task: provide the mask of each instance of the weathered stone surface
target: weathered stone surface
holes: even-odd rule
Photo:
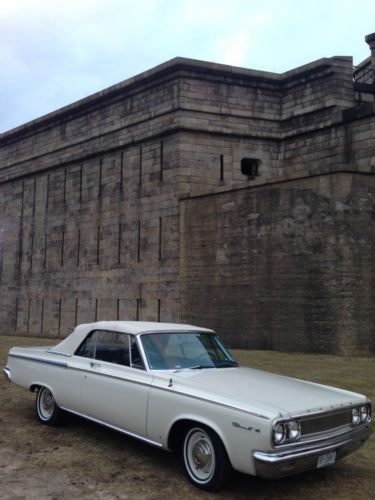
[[[351,353],[375,353],[375,339],[373,333],[375,310],[373,303],[375,284],[375,232],[368,229],[373,222],[375,211],[375,178],[371,176],[339,173],[295,181],[265,185],[257,189],[249,189],[183,200],[181,206],[181,258],[180,289],[183,320],[199,324],[204,323],[220,332],[232,346],[295,351]]]
[[[351,58],[338,57],[323,59],[281,75],[178,58],[145,73],[0,136],[0,328],[3,333],[64,337],[76,323],[102,319],[187,320],[217,327],[233,346],[335,352],[373,352],[374,345],[370,330],[373,323],[374,278],[371,263],[374,242],[370,227],[374,220],[375,118],[372,93],[354,91]],[[259,176],[247,176],[240,168],[244,157],[258,160]]]

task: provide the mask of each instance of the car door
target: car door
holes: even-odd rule
[[[90,333],[75,355],[80,358],[82,374],[81,395],[81,412],[85,415],[103,422],[142,436],[146,436],[147,404],[153,375],[146,371],[138,349],[135,337],[125,333],[102,330],[96,330]]]

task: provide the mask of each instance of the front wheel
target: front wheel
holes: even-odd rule
[[[48,425],[54,426],[59,424],[61,420],[62,415],[62,411],[56,403],[52,393],[48,388],[44,387],[40,387],[37,393],[36,400],[36,412],[38,420],[42,423]]]
[[[228,475],[230,467],[226,451],[219,437],[210,429],[204,426],[194,427],[189,429],[185,436],[183,444],[183,456],[185,468],[190,481],[196,486],[207,491],[217,491],[224,483]]]

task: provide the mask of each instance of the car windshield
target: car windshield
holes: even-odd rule
[[[194,369],[221,368],[238,366],[236,361],[226,349],[216,335],[205,332],[165,332],[159,333],[142,334],[141,339],[143,347],[150,369],[157,370],[173,370]]]

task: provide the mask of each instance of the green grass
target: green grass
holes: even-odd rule
[[[65,499],[75,497],[82,499],[183,499],[215,498],[232,499],[316,499],[320,498],[361,499],[373,498],[375,490],[375,432],[364,447],[331,467],[306,473],[276,481],[267,481],[235,473],[225,490],[215,495],[204,494],[190,485],[185,478],[182,466],[175,456],[158,450],[94,424],[71,416],[61,428],[51,428],[38,423],[34,414],[34,395],[23,389],[8,383],[3,376],[0,380],[0,498],[5,499]],[[364,393],[375,402],[375,359],[306,354],[296,354],[260,351],[239,351],[232,351],[240,364]],[[5,366],[8,348],[14,345],[54,345],[55,340],[0,336],[0,366]]]

